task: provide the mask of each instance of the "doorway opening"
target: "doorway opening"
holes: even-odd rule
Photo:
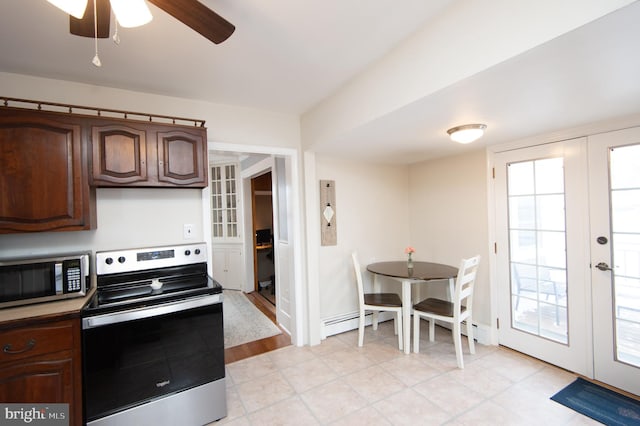
[[[234,288],[243,292],[247,295],[252,294],[273,312],[277,326],[290,335],[292,344],[301,344],[304,340],[304,324],[307,320],[302,301],[302,272],[301,268],[302,238],[299,204],[299,169],[297,153],[294,149],[273,148],[238,150],[239,146],[209,142],[209,160],[212,167],[221,167],[225,171],[234,171],[233,178],[213,183],[203,190],[203,211],[205,238],[212,248],[213,256],[210,273],[226,288]],[[230,224],[237,224],[238,234],[230,238],[217,236],[212,229],[221,216],[223,233],[228,229]],[[273,205],[264,209],[268,218],[263,222],[257,222],[253,212],[254,204],[258,205],[259,216],[261,204],[267,204],[269,199]],[[256,290],[259,286],[261,280],[268,296],[273,296],[275,305],[263,298]],[[225,209],[219,212],[209,207],[217,205],[216,191],[222,191],[222,205]],[[265,252],[266,268],[258,267],[258,248]],[[258,245],[257,230],[271,230],[260,233],[261,241]],[[229,203],[236,207],[233,212],[227,208]],[[265,241],[271,241],[271,250],[267,249]],[[230,195],[228,188],[236,188]],[[268,273],[270,265],[274,273]],[[258,198],[258,203],[254,203],[253,198]],[[252,187],[256,188],[254,197]],[[266,184],[259,180],[265,179]]]
[[[253,241],[254,259],[254,289],[258,294],[272,305],[276,307],[276,278],[274,258],[273,233],[273,209],[272,186],[272,175],[270,171],[261,175],[251,179],[253,232],[255,236]]]

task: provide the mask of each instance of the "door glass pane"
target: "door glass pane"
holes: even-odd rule
[[[511,326],[519,330],[562,343],[568,343],[567,311],[565,207],[564,186],[564,167],[562,158],[552,158],[509,164],[507,178],[508,194],[510,274],[511,284]]]
[[[613,280],[613,293],[615,325],[615,351],[617,360],[640,367],[640,180],[640,144],[612,149],[610,153],[611,208]]]
[[[511,214],[509,217],[511,229],[532,229],[535,225],[535,197],[531,196],[512,196],[509,200],[509,210]]]

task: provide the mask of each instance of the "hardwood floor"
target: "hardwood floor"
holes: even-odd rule
[[[282,334],[266,338],[229,348],[225,348],[225,364],[229,364],[234,362],[283,347],[291,345],[291,340],[289,335],[283,330]],[[256,292],[246,294],[248,299],[276,325],[276,314],[275,307]]]

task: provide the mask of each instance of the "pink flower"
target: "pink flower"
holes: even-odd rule
[[[405,248],[405,252],[406,254],[410,254],[415,252],[415,249],[411,246],[409,246]]]

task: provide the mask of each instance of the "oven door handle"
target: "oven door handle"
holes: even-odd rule
[[[82,329],[88,329],[141,319],[164,315],[186,310],[215,304],[222,303],[222,294],[216,294],[184,300],[150,307],[144,307],[130,310],[99,315],[83,318],[82,325]]]

